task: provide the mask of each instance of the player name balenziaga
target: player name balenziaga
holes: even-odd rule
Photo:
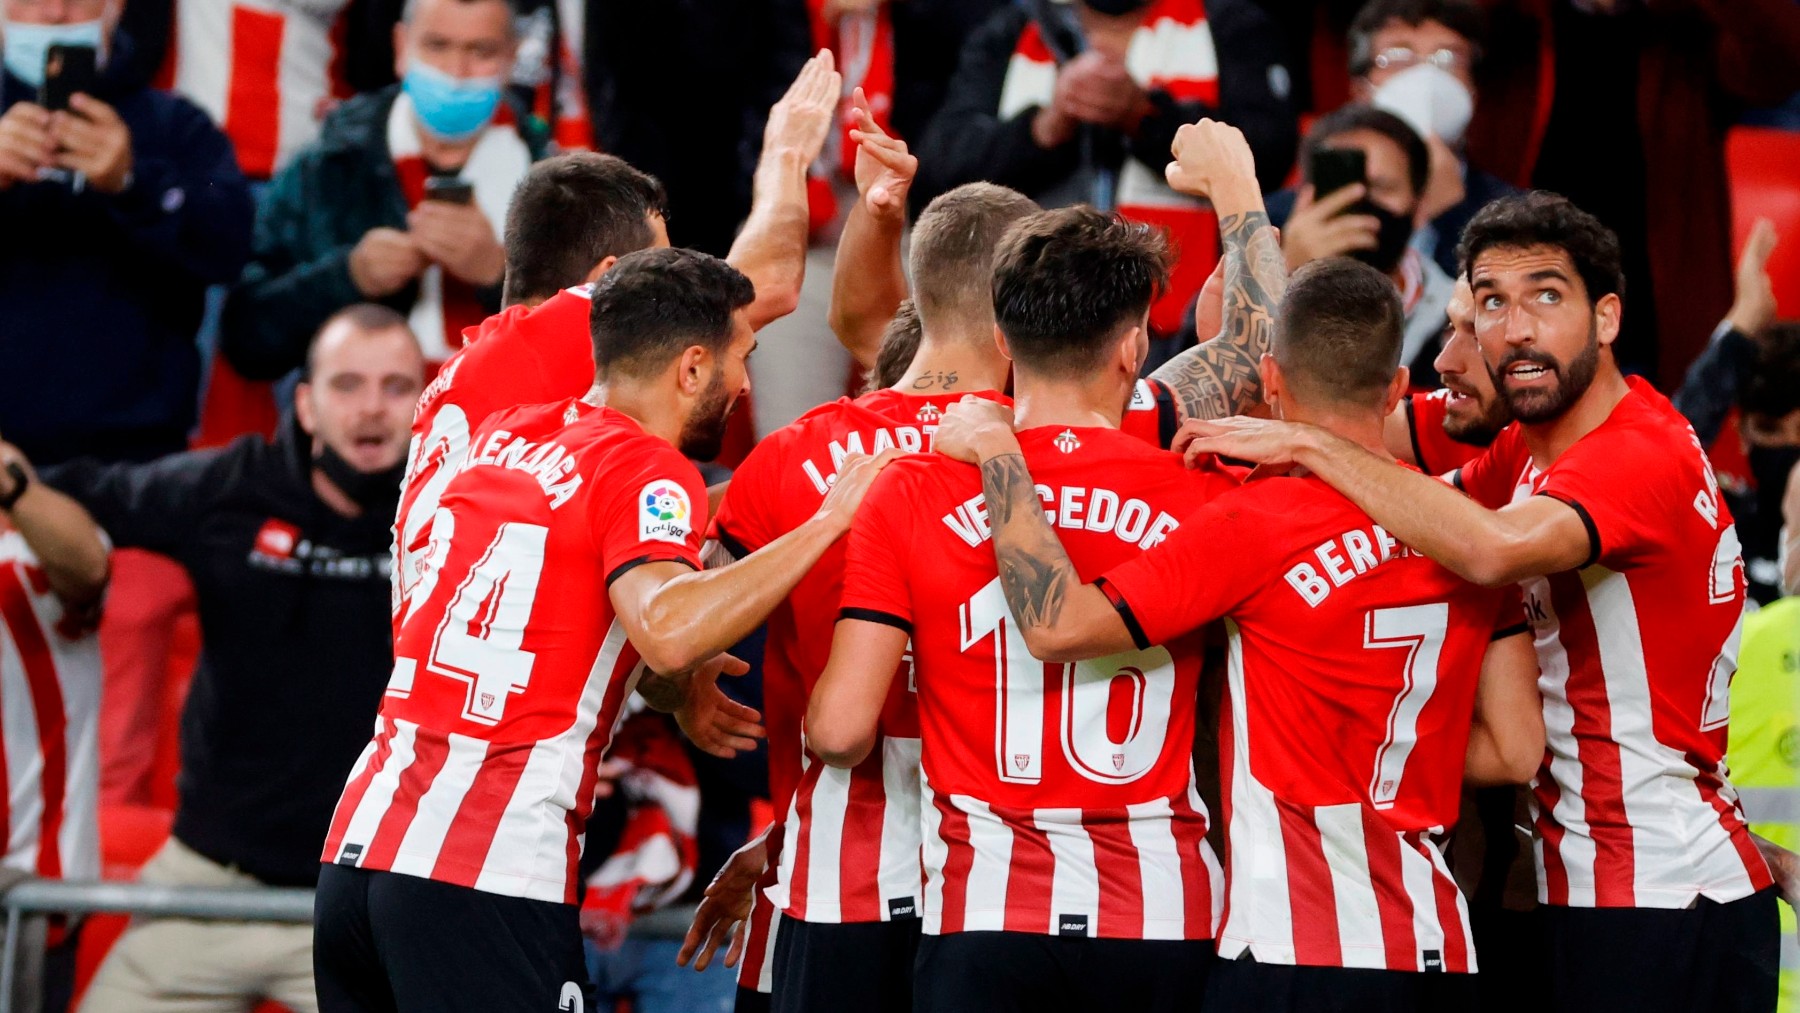
[[[569,500],[582,485],[582,476],[575,474],[576,456],[554,440],[537,443],[514,437],[507,430],[495,430],[482,444],[471,445],[459,472],[479,466],[490,465],[528,473],[536,480],[550,501],[550,508],[554,510]]]
[[[1393,559],[1419,556],[1417,552],[1400,543],[1377,524],[1352,530],[1317,545],[1312,551],[1317,563],[1299,562],[1286,571],[1285,579],[1309,606],[1316,607],[1326,600],[1333,590]]]
[[[1146,550],[1161,542],[1180,525],[1177,519],[1139,499],[1121,496],[1114,490],[1076,486],[1053,487],[1037,483],[1037,494],[1044,505],[1046,521],[1054,528],[1109,534]],[[991,538],[991,528],[984,496],[978,493],[941,518],[944,524],[971,548]]]

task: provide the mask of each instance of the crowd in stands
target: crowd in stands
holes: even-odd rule
[[[1288,268],[1347,255],[1391,279],[1405,313],[1402,359],[1418,392],[1477,381],[1439,377],[1435,364],[1458,318],[1459,235],[1491,199],[1540,188],[1564,194],[1619,235],[1631,308],[1616,346],[1620,364],[1671,395],[1708,451],[1737,521],[1751,594],[1774,617],[1745,628],[1745,671],[1779,670],[1800,584],[1800,215],[1800,80],[1800,3],[1782,0],[573,0],[0,0],[0,660],[7,870],[47,878],[129,877],[176,886],[314,886],[331,816],[393,672],[395,522],[417,403],[493,316],[555,296],[521,271],[509,235],[555,236],[562,223],[509,214],[532,166],[569,151],[622,158],[620,252],[668,244],[725,256],[755,284],[758,323],[788,318],[762,338],[850,354],[852,374],[822,389],[752,367],[758,398],[813,405],[904,376],[935,308],[905,300],[926,265],[887,257],[932,199],[978,180],[1013,188],[1045,208],[1084,203],[1167,232],[1178,259],[1151,315],[1150,371],[1220,330],[1220,217],[1163,175],[1177,129],[1209,116],[1243,131]],[[590,968],[602,991],[640,1012],[732,1008],[735,969],[678,970],[674,942],[633,936],[635,916],[702,897],[707,883],[772,817],[763,754],[696,745],[664,714],[631,716],[607,763],[580,868]],[[312,927],[189,921],[60,923],[50,939],[45,1010],[314,1010]],[[759,435],[740,409],[706,475],[722,482]],[[1749,200],[1738,173],[1785,165],[1786,182]],[[756,666],[727,691],[762,708]],[[1792,711],[1761,733],[1791,753]]]

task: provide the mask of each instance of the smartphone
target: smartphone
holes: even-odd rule
[[[88,46],[56,44],[48,47],[46,54],[43,81],[39,91],[39,104],[48,111],[62,111],[68,108],[71,96],[77,93],[92,95],[95,91],[97,75],[97,56],[95,48]]]
[[[1319,199],[1347,186],[1366,183],[1366,157],[1363,151],[1351,148],[1322,148],[1313,152],[1307,168],[1307,177],[1314,187],[1314,200]]]
[[[433,176],[426,179],[424,186],[424,199],[463,205],[472,204],[473,196],[472,184],[458,178],[446,176]]]

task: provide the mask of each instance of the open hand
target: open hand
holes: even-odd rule
[[[765,153],[781,150],[794,151],[808,164],[818,157],[831,130],[841,94],[841,78],[835,68],[834,58],[830,50],[822,49],[807,61],[786,93],[771,107],[764,134],[763,149]]]
[[[933,437],[933,451],[959,461],[974,464],[1008,453],[1018,452],[1019,447],[1013,427],[1014,420],[1011,408],[988,399],[966,396],[947,408]]]
[[[853,127],[849,133],[850,139],[858,145],[854,171],[857,188],[868,212],[877,218],[899,222],[904,220],[907,195],[918,168],[918,159],[910,153],[905,142],[886,133],[874,119],[862,87],[853,92],[851,116]]]
[[[718,949],[729,940],[729,947],[724,961],[727,968],[735,967],[741,958],[747,934],[744,927],[752,911],[755,885],[768,865],[767,833],[756,837],[731,855],[707,887],[676,957],[677,965],[685,967],[691,962],[695,971],[705,971]]]
[[[1736,266],[1734,302],[1726,318],[1733,328],[1750,337],[1759,336],[1777,316],[1777,306],[1771,279],[1767,271],[1767,261],[1776,245],[1778,237],[1772,222],[1766,218],[1759,218],[1752,227]]]
[[[716,686],[719,675],[742,676],[750,670],[748,664],[728,654],[721,654],[692,672],[685,702],[673,712],[681,731],[702,751],[726,760],[756,748],[758,739],[764,736],[759,712],[728,697]]]
[[[1217,420],[1189,419],[1183,424],[1171,444],[1171,449],[1183,455],[1191,467],[1206,455],[1215,455],[1254,462],[1271,470],[1294,466],[1298,455],[1309,443],[1313,427],[1287,421],[1236,416]]]
[[[847,532],[854,515],[879,472],[889,464],[903,456],[905,452],[897,449],[889,449],[873,457],[856,454],[848,455],[840,465],[830,490],[817,513]]]

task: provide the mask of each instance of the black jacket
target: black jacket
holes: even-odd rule
[[[1020,7],[1001,9],[969,37],[943,103],[916,147],[921,169],[912,193],[915,210],[937,195],[964,183],[983,180],[1006,185],[1035,198],[1059,186],[1080,170],[1082,153],[1079,139],[1049,150],[1039,148],[1030,131],[1038,106],[1001,121],[997,113],[1009,62],[1030,15]],[[1297,143],[1297,127],[1281,36],[1253,0],[1207,0],[1206,13],[1219,64],[1219,106],[1175,101],[1159,89],[1149,93],[1155,109],[1128,144],[1127,157],[1137,158],[1161,178],[1175,132],[1182,125],[1209,115],[1242,129],[1255,156],[1259,180],[1266,191],[1280,185],[1292,165]]]
[[[119,35],[96,96],[113,107],[132,133],[133,176],[127,189],[114,196],[54,180],[14,185],[0,195],[0,364],[0,432],[41,465],[83,454],[143,460],[182,448],[195,419],[200,362],[196,341],[207,285],[235,279],[248,253],[253,204],[229,142],[201,110],[183,98],[129,82],[130,41]],[[0,112],[36,94],[14,77],[0,76]]]
[[[221,449],[183,453],[141,466],[78,461],[45,472],[44,479],[84,503],[117,545],[145,548],[172,556],[186,568],[196,588],[203,646],[181,723],[181,767],[174,835],[195,851],[275,885],[311,885],[316,881],[320,850],[347,774],[368,740],[392,663],[389,580],[392,509],[372,508],[356,519],[344,518],[319,501],[310,484],[310,442],[288,416],[273,443],[248,435]]]

